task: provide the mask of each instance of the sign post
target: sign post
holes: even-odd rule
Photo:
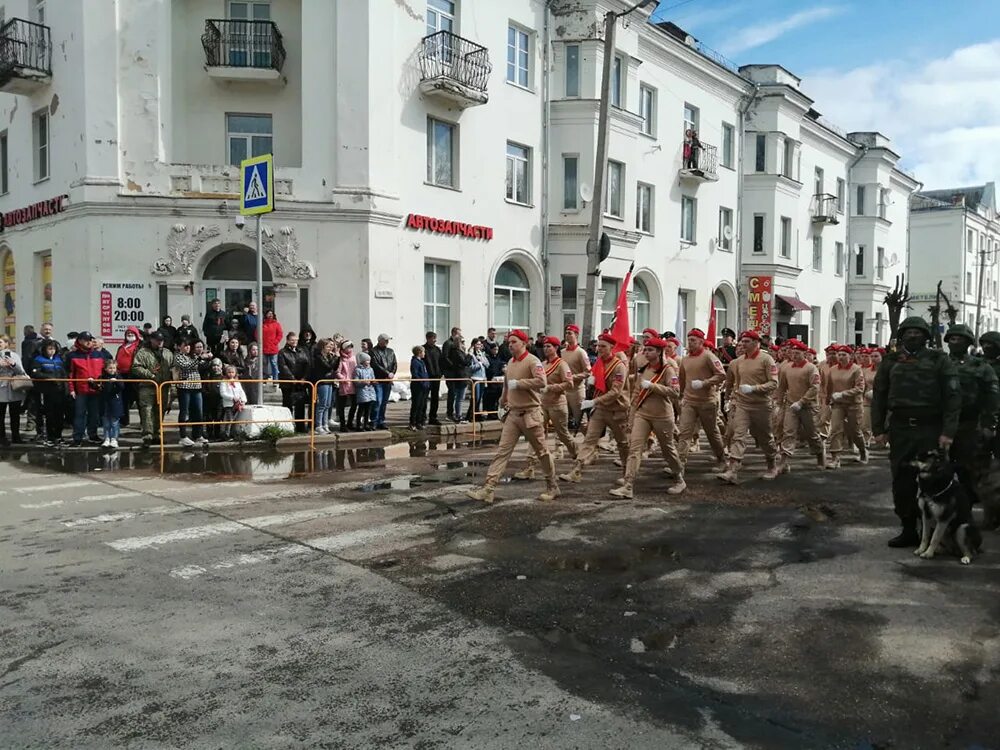
[[[264,313],[262,239],[262,229],[261,214],[273,212],[273,158],[271,154],[267,154],[241,161],[242,187],[240,213],[245,216],[256,215],[256,294],[258,305],[256,336],[258,343],[258,377],[263,381],[264,365],[262,334]],[[258,396],[257,405],[263,405],[263,382],[261,382],[257,390]]]

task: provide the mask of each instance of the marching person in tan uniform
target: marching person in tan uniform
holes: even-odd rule
[[[749,330],[741,334],[740,339],[745,353],[730,365],[727,375],[727,381],[733,394],[734,408],[731,418],[733,432],[730,448],[729,467],[718,478],[732,484],[738,483],[739,473],[745,454],[748,431],[763,451],[767,462],[767,469],[760,478],[771,480],[777,477],[776,448],[771,430],[770,397],[777,388],[777,367],[772,357],[761,349],[760,335],[755,331]]]
[[[581,412],[581,404],[585,397],[586,381],[590,374],[591,370],[590,362],[586,352],[578,343],[580,328],[574,324],[570,324],[565,327],[564,336],[567,345],[562,353],[561,358],[569,367],[573,375],[574,388],[566,392],[567,405],[572,427],[576,429],[580,426]]]
[[[687,354],[679,362],[679,390],[681,394],[680,406],[678,451],[682,466],[686,466],[687,458],[691,442],[697,437],[699,428],[704,430],[720,471],[726,468],[723,441],[719,426],[719,388],[725,381],[725,370],[719,358],[705,347],[705,333],[695,327],[687,335]]]
[[[861,432],[861,422],[865,384],[864,376],[859,365],[852,362],[853,351],[849,345],[841,345],[837,353],[837,365],[828,372],[827,382],[831,408],[831,426],[830,443],[831,459],[827,468],[835,469],[840,467],[840,454],[845,448],[845,439],[859,449],[859,461],[864,464],[868,462],[867,450]]]
[[[870,445],[872,441],[871,408],[875,376],[877,367],[873,362],[873,353],[877,354],[876,350],[861,347],[858,351],[858,363],[862,370],[865,382],[865,388],[863,398],[862,427],[862,436],[866,446]]]
[[[571,458],[575,460],[577,455],[577,446],[568,430],[568,411],[566,394],[574,388],[572,373],[567,365],[559,356],[560,340],[552,335],[544,339],[543,351],[547,359],[543,364],[547,384],[542,388],[541,405],[544,419],[551,423],[557,438],[567,449]],[[528,460],[528,467],[514,475],[515,480],[533,480],[540,459],[533,453]]]
[[[633,497],[633,486],[650,434],[655,435],[664,458],[675,479],[674,483],[667,491],[671,494],[680,494],[686,488],[674,438],[674,419],[672,401],[678,392],[679,384],[676,363],[664,357],[665,340],[657,338],[651,338],[646,341],[642,352],[635,358],[646,364],[640,366],[633,385],[630,410],[631,432],[623,486],[610,491],[611,495],[629,499]]]
[[[506,367],[504,388],[501,397],[501,404],[509,410],[504,417],[500,443],[496,455],[488,469],[484,487],[466,492],[467,496],[473,499],[492,503],[494,499],[494,490],[504,471],[520,436],[525,437],[538,457],[546,478],[547,488],[537,499],[544,501],[554,500],[561,493],[555,479],[554,462],[545,445],[544,420],[541,407],[541,391],[546,386],[545,372],[542,363],[526,349],[530,340],[525,332],[515,329],[508,336],[507,343],[512,356]]]
[[[772,433],[774,437],[776,446],[781,446],[784,429],[784,423],[785,411],[783,403],[779,399],[775,399],[772,410]],[[792,342],[799,340],[795,339],[788,339],[779,347],[774,347],[772,351],[778,367],[779,379],[779,384],[781,372],[791,364],[791,350],[794,346]]]
[[[789,458],[793,455],[800,433],[804,436],[817,460],[817,464],[821,469],[826,467],[825,448],[817,429],[819,410],[818,397],[821,379],[817,366],[807,360],[808,346],[798,340],[790,346],[791,357],[785,368],[779,368],[779,381],[775,401],[783,408],[783,436],[780,444],[779,473],[786,473],[790,471]]]
[[[589,418],[585,440],[577,455],[577,460],[571,472],[559,476],[560,480],[579,483],[583,466],[592,462],[597,454],[599,441],[606,428],[610,431],[618,447],[619,458],[625,463],[628,455],[628,443],[625,433],[629,405],[626,384],[627,366],[613,351],[615,340],[611,335],[602,333],[597,340],[598,358],[592,370],[593,385],[595,390],[594,399],[582,402],[581,406],[583,410],[594,408]]]
[[[830,419],[831,415],[829,403],[828,382],[829,371],[837,366],[837,356],[838,344],[832,342],[824,351],[826,359],[818,364],[821,380],[819,396],[820,409],[819,422],[819,431],[824,440],[828,440],[830,433]]]

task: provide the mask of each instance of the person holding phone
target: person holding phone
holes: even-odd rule
[[[20,419],[23,396],[21,392],[15,389],[13,382],[9,379],[25,375],[20,357],[16,352],[11,350],[12,342],[11,338],[3,334],[0,338],[0,446],[8,446],[12,443],[20,443]],[[6,416],[9,410],[10,416],[11,440],[8,440],[6,428]]]

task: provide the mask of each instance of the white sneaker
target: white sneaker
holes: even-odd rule
[[[102,448],[106,448],[110,447],[111,443],[111,442],[110,438],[105,438],[102,444]]]
[[[206,445],[210,442],[208,438],[204,436],[203,436],[199,438],[198,442],[202,445]]]
[[[119,447],[118,440],[116,439],[110,439],[109,447],[110,447],[117,450]]]
[[[195,445],[194,441],[187,437],[180,438],[179,445],[182,447],[192,447]]]

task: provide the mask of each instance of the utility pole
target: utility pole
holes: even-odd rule
[[[979,274],[976,305],[975,330],[974,331],[975,339],[974,343],[978,342],[981,328],[981,312],[983,297],[983,292],[984,276],[988,243],[979,252],[980,257],[979,268]]]

